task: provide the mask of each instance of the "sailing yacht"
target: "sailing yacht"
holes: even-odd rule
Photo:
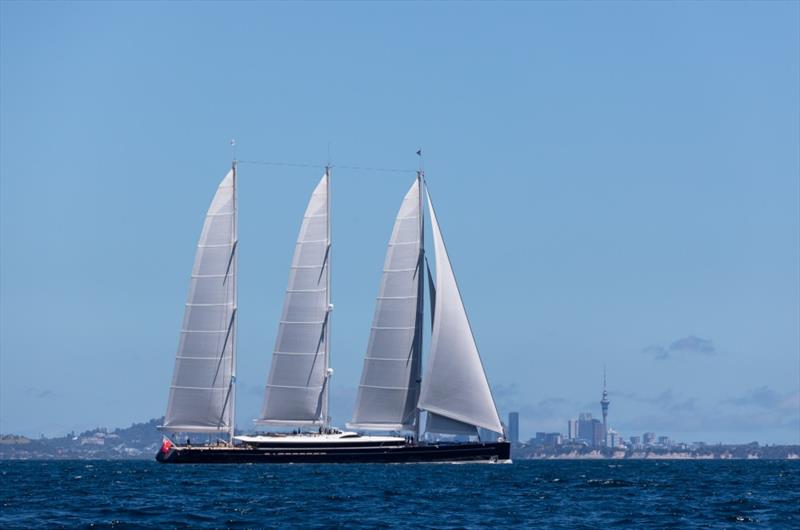
[[[256,426],[293,430],[236,436],[234,429],[236,366],[237,229],[236,162],[222,181],[207,213],[196,254],[164,424],[158,428],[167,433],[201,433],[220,436],[216,443],[201,445],[179,444],[166,437],[155,459],[163,463],[310,463],[508,461],[510,445],[502,439],[503,430],[452,269],[429,193],[427,197],[435,257],[435,280],[426,261],[424,243],[424,203],[427,187],[421,170],[403,200],[393,228],[386,255],[352,421],[345,431],[332,427],[329,414],[330,365],[331,293],[330,168],[326,168],[307,205],[296,244],[261,411]],[[426,271],[430,296],[432,331],[426,371],[422,372],[425,276]],[[435,435],[458,435],[470,441],[440,441]],[[478,428],[495,433],[494,440],[480,440]]]

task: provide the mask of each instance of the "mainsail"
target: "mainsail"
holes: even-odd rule
[[[384,430],[409,430],[415,427],[421,363],[423,283],[422,218],[420,177],[418,177],[404,198],[395,221],[386,256],[352,422],[347,425],[352,428]]]
[[[330,239],[329,212],[329,171],[326,171],[311,197],[304,215],[293,257],[281,320],[279,326],[261,413],[257,423],[266,424],[297,424],[325,423],[327,419],[328,367],[330,302],[329,297]]]
[[[419,401],[419,408],[428,411],[426,430],[431,432],[461,434],[475,434],[475,427],[481,427],[502,434],[502,427],[448,256],[432,204],[428,195],[428,201],[435,252],[436,300],[429,359]]]
[[[219,185],[206,216],[196,252],[165,419],[160,429],[175,432],[232,432],[235,370],[237,242],[236,201],[236,173],[235,165]]]

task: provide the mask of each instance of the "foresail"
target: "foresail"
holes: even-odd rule
[[[231,421],[235,326],[236,322],[236,244],[235,173],[232,169],[220,184],[207,213],[197,248],[190,284],[164,424],[161,430],[186,432],[222,432],[231,430]]]
[[[422,227],[419,178],[417,179],[404,198],[394,224],[387,251],[352,422],[346,424],[351,428],[383,430],[414,429],[419,391],[420,354],[422,335],[422,258],[421,247]]]
[[[279,326],[262,408],[258,424],[296,424],[321,423],[326,420],[325,400],[327,373],[329,300],[328,295],[328,269],[330,261],[330,246],[328,220],[328,173],[322,178],[313,193],[306,209],[293,256],[281,319]]]
[[[455,422],[484,428],[498,433],[502,432],[502,426],[497,412],[452,269],[432,205],[428,196],[428,202],[435,253],[436,300],[429,359],[426,372],[423,378],[419,407],[429,412],[429,424],[425,429],[434,432],[452,432],[448,430],[435,431],[437,420],[436,415]],[[450,429],[457,424],[449,424]]]

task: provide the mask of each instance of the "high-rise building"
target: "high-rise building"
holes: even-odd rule
[[[584,413],[580,413],[577,422],[577,439],[584,441],[590,444],[593,444],[594,435],[594,431],[592,423],[593,419],[591,413],[586,412]]]
[[[509,441],[513,444],[519,444],[519,412],[510,412],[508,417],[509,429]]]
[[[605,430],[601,421],[592,417],[591,413],[586,412],[580,413],[577,422],[577,434],[576,439],[585,442],[593,447],[602,447],[605,437]]]
[[[643,440],[643,444],[646,445],[652,445],[655,443],[656,437],[655,433],[651,432],[647,432],[645,433],[644,433],[642,438]]]
[[[607,444],[609,447],[616,448],[623,445],[622,440],[618,432],[612,429],[607,430]]]
[[[574,419],[568,421],[568,429],[567,438],[570,440],[578,440],[578,420]]]
[[[608,431],[608,425],[607,421],[608,409],[610,403],[606,387],[606,370],[604,365],[603,384],[603,389],[602,398],[600,402],[601,403],[603,422],[602,420],[603,428],[603,445],[609,445],[607,437]]]
[[[596,448],[601,447],[605,445],[606,435],[606,431],[604,426],[602,422],[597,419],[592,419],[592,437],[591,442],[592,446]]]

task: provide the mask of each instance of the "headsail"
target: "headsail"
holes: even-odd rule
[[[352,422],[347,424],[350,428],[385,430],[413,429],[415,425],[421,363],[423,283],[422,222],[420,178],[418,177],[404,198],[394,224],[386,255],[379,291]]]
[[[233,428],[232,414],[235,373],[236,296],[237,252],[235,185],[235,169],[231,169],[219,186],[207,213],[197,248],[190,284],[165,420],[161,430],[177,432],[231,432]]]
[[[327,402],[329,310],[329,277],[330,255],[328,174],[327,170],[313,193],[304,215],[292,262],[281,320],[279,326],[262,409],[257,424],[294,424],[325,423],[327,416]]]
[[[429,412],[427,430],[433,432],[463,434],[471,426],[484,428],[501,434],[502,427],[474,339],[442,237],[429,195],[428,201],[436,259],[436,303],[429,358],[426,373],[423,379],[419,408]]]

